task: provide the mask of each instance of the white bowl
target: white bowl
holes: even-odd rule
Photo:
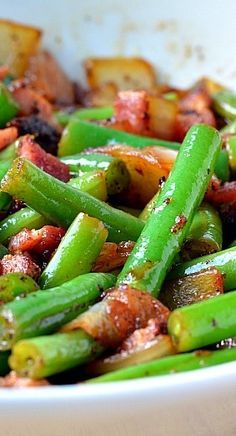
[[[8,0],[1,3],[0,17],[15,19],[24,23],[34,24],[45,29],[44,45],[55,53],[67,72],[75,79],[82,79],[83,75],[80,63],[86,56],[97,55],[141,55],[152,61],[156,65],[161,77],[179,86],[187,86],[202,75],[208,75],[236,88],[236,51],[235,28],[236,2],[232,0],[179,1],[171,0],[167,2],[134,0],[125,1],[119,0],[94,0],[78,1],[74,0],[26,1]],[[40,436],[109,435],[190,436],[232,436],[236,435],[236,361],[211,368],[180,374],[123,382],[88,386],[84,385],[22,389],[2,389],[0,393],[0,436]]]

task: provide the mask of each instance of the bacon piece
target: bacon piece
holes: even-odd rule
[[[202,123],[210,125],[214,127],[216,127],[216,122],[215,117],[213,113],[210,109],[206,108],[202,108],[201,111],[190,109],[186,111],[178,113],[177,115],[176,124],[176,139],[181,142],[184,138],[187,132],[192,125]]]
[[[13,83],[11,87],[12,94],[14,98],[20,106],[20,115],[25,116],[33,114],[38,115],[47,121],[51,121],[52,117],[52,106],[45,98],[35,91],[23,83],[18,81]]]
[[[182,111],[194,110],[198,112],[200,112],[204,109],[206,108],[210,108],[211,104],[211,98],[209,94],[206,89],[205,90],[201,83],[199,85],[191,89],[183,96],[179,102],[179,106]]]
[[[207,200],[215,205],[219,205],[224,203],[228,203],[235,202],[236,200],[236,181],[231,181],[233,182],[227,182],[222,185],[215,190],[208,191],[207,196]]]
[[[3,257],[0,262],[0,266],[2,275],[9,273],[15,272],[19,272],[24,273],[36,280],[39,276],[41,272],[40,267],[34,262],[29,254],[25,253],[23,254],[16,254],[14,255],[8,254]]]
[[[15,371],[11,371],[8,375],[4,377],[0,377],[0,387],[9,388],[22,388],[46,386],[50,384],[49,383],[46,379],[36,380],[31,379],[27,378],[18,377]]]
[[[158,319],[150,319],[148,322],[146,327],[139,329],[135,330],[128,338],[124,340],[120,347],[120,351],[123,352],[134,352],[138,349],[142,347],[146,344],[151,341],[160,334],[166,334],[167,332],[167,326],[165,322],[161,325]]]
[[[69,167],[65,164],[61,162],[58,158],[54,156],[49,153],[47,153],[36,143],[31,135],[25,135],[20,139],[18,147],[18,155],[27,159],[43,170],[47,173],[62,181],[67,182],[70,178]]]
[[[134,133],[141,133],[146,130],[148,119],[147,114],[148,106],[147,93],[144,91],[120,91],[114,104],[115,114],[116,121],[124,123],[124,130],[133,132]]]
[[[84,313],[61,329],[64,331],[69,331],[80,328],[84,329],[90,335],[107,347],[116,347],[137,329],[145,327],[149,319],[156,318],[159,324],[161,329],[165,327],[170,312],[164,305],[147,293],[129,287],[125,285],[114,289],[107,293],[103,301],[96,304],[88,311]]]
[[[127,259],[134,246],[134,242],[130,241],[122,242],[118,244],[109,242],[105,242],[101,252],[96,260],[96,262],[93,268],[93,272],[108,272],[114,270],[123,266]]]
[[[73,104],[74,100],[74,92],[73,85],[59,65],[55,58],[49,52],[45,51],[40,51],[33,57],[31,57],[26,75],[30,81],[30,85],[41,95],[51,102],[56,102],[60,104],[64,104],[69,105]]]
[[[29,252],[31,251],[35,253],[42,254],[46,252],[50,254],[57,248],[61,240],[65,233],[65,229],[49,225],[45,225],[45,226],[38,230],[30,230],[26,228],[21,231],[17,234],[11,238],[8,248],[10,253],[13,254],[26,251]]]
[[[17,139],[18,135],[18,131],[16,127],[7,127],[3,129],[0,129],[0,150],[4,149],[6,147]]]
[[[0,65],[0,79],[1,81],[5,79],[5,78],[9,73],[9,66],[7,65]]]

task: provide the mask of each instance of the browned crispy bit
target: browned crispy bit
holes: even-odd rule
[[[26,74],[30,81],[30,86],[52,103],[64,104],[69,105],[73,104],[74,100],[74,90],[73,85],[56,60],[48,51],[40,51],[33,57],[31,57],[28,68]]]
[[[61,240],[65,233],[65,230],[62,228],[49,225],[45,225],[45,226],[38,230],[30,230],[26,228],[21,231],[17,234],[11,238],[8,248],[10,253],[13,254],[26,251],[35,253],[42,254],[46,252],[52,254],[59,244]]]
[[[16,254],[14,255],[8,254],[3,257],[0,262],[0,270],[2,275],[9,273],[15,272],[19,272],[24,273],[30,276],[34,279],[38,279],[39,275],[40,275],[41,271],[40,267],[33,261],[31,257],[28,253],[23,253],[25,254]]]
[[[41,148],[35,141],[31,135],[25,135],[20,139],[18,147],[18,155],[29,160],[37,166],[49,174],[62,181],[67,182],[70,178],[69,167],[58,159],[57,157],[52,155]]]
[[[108,272],[114,270],[123,266],[127,259],[134,246],[134,242],[130,241],[122,242],[118,244],[110,242],[105,243],[101,252],[97,259],[93,269],[94,272]]]
[[[129,287],[126,285],[114,289],[107,293],[103,301],[99,302],[86,312],[81,315],[70,323],[63,327],[62,331],[68,331],[80,328],[84,329],[90,335],[107,347],[115,348],[137,329],[145,327],[151,318],[155,318],[160,326],[166,325],[169,314],[169,310],[164,305],[147,293]]]

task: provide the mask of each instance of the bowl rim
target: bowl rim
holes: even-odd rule
[[[72,399],[81,402],[93,399],[95,402],[112,398],[128,397],[143,393],[154,393],[159,394],[167,393],[181,386],[181,389],[193,392],[198,391],[201,386],[207,382],[215,386],[222,387],[228,382],[232,381],[232,375],[235,379],[236,371],[236,361],[234,361],[212,367],[204,368],[176,374],[158,376],[115,382],[110,382],[87,385],[85,383],[69,385],[19,388],[0,388],[0,405],[9,403],[18,403],[24,400],[47,402],[53,399],[58,403],[63,402],[67,399]]]

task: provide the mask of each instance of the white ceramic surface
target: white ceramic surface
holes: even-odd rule
[[[57,57],[71,76],[82,80],[83,76],[80,62],[88,56],[95,55],[141,55],[155,63],[161,77],[181,86],[187,86],[200,75],[209,75],[236,88],[236,36],[235,32],[236,12],[236,2],[228,0],[183,1],[138,0],[120,1],[114,0],[56,0],[27,0],[0,0],[0,17],[9,18],[37,25],[46,29],[44,45],[55,53]],[[165,436],[236,436],[236,362],[216,367],[187,373],[113,384],[86,386],[76,386],[36,389],[0,390],[0,436],[7,436],[94,436],[106,435]]]

